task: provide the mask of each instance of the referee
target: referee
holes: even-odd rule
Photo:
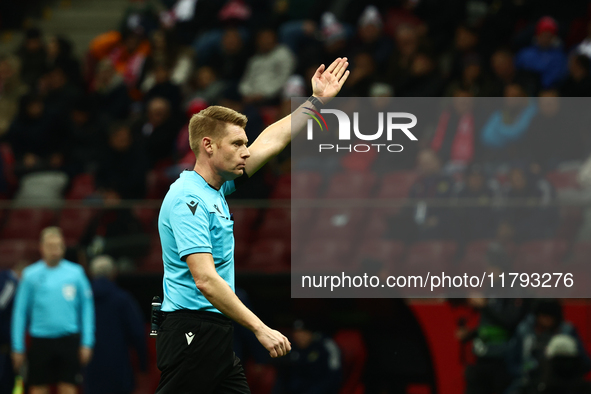
[[[40,246],[42,259],[24,269],[15,297],[12,321],[12,349],[13,367],[19,372],[25,360],[26,351],[27,371],[26,383],[31,386],[31,394],[49,394],[49,385],[57,383],[59,394],[75,394],[77,390],[76,386],[81,383],[80,369],[90,361],[94,344],[95,316],[92,290],[83,268],[79,265],[64,259],[65,245],[61,230],[57,227],[48,227],[41,231]],[[25,336],[27,330],[31,336],[30,347],[26,349]]]
[[[164,271],[162,311],[166,313],[156,341],[157,363],[161,373],[157,394],[174,394],[197,393],[201,394],[250,393],[242,366],[232,349],[232,326],[231,319],[251,330],[273,358],[283,356],[291,350],[291,344],[283,334],[268,327],[241,302],[234,293],[234,250],[233,221],[225,197],[235,190],[235,179],[243,175],[251,176],[271,158],[283,150],[292,139],[292,121],[296,132],[304,127],[307,117],[301,114],[301,108],[265,129],[249,148],[244,128],[248,119],[243,115],[226,107],[212,106],[193,116],[189,124],[190,145],[197,159],[193,171],[184,171],[171,186],[161,206],[158,223],[163,252]],[[338,58],[327,68],[322,64],[312,77],[313,95],[305,105],[319,107],[337,94],[349,75],[347,58]]]

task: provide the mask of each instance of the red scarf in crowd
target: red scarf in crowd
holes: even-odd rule
[[[470,112],[460,117],[453,141],[451,146],[450,161],[468,164],[473,159],[474,153],[474,141],[475,137],[473,116]],[[448,132],[448,124],[451,116],[449,111],[443,111],[440,117],[434,137],[431,143],[431,147],[436,153],[440,150],[442,146],[446,132]]]

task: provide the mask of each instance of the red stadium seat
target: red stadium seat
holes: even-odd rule
[[[164,269],[162,255],[162,249],[159,237],[156,235],[151,236],[150,250],[147,256],[142,259],[140,266],[141,271],[148,272],[162,273]]]
[[[70,187],[68,193],[67,191],[66,198],[69,200],[78,200],[83,199],[91,195],[95,192],[95,182],[93,174],[79,174],[73,179]]]
[[[277,106],[268,106],[264,107],[260,107],[259,112],[263,121],[263,122],[266,127],[272,124],[278,120],[279,116],[279,107]]]
[[[401,205],[408,196],[411,188],[418,178],[418,173],[411,171],[397,171],[384,175],[381,180],[375,198],[387,200],[398,200],[396,201],[392,201],[392,207],[384,207],[383,209],[390,214],[395,214],[400,210]]]
[[[249,265],[247,260],[250,252],[251,243],[243,239],[239,238],[235,238],[234,252],[234,256],[235,266],[237,270],[241,270]]]
[[[389,271],[401,263],[401,260],[405,250],[405,244],[399,241],[380,239],[367,239],[367,238],[362,241],[356,254],[355,263],[359,264],[366,259],[370,259],[382,262]]]
[[[52,224],[54,219],[54,212],[46,209],[15,209],[9,213],[7,221],[2,229],[0,233],[0,238],[5,239],[19,239],[37,240],[42,229]]]
[[[583,222],[583,212],[581,207],[561,207],[561,215],[560,224],[557,230],[557,238],[568,240],[575,239],[578,232]]]
[[[382,238],[386,234],[388,227],[388,222],[390,214],[388,210],[384,209],[377,208],[375,209],[371,209],[369,214],[367,216],[367,220],[363,220],[366,222],[363,231],[363,237],[366,239],[371,239]]]
[[[265,273],[288,272],[290,267],[289,264],[289,243],[283,240],[277,239],[260,239],[253,244],[250,250],[250,255],[247,261],[247,265],[242,268],[245,270]]]
[[[569,262],[569,265],[580,267],[589,267],[591,260],[591,242],[579,242],[574,244],[571,258]]]
[[[153,169],[148,173],[146,178],[147,194],[147,199],[162,199],[168,190],[170,186],[171,180],[167,176],[164,169]]]
[[[364,384],[362,380],[365,366],[368,357],[367,350],[361,331],[349,329],[342,329],[337,332],[334,337],[334,341],[338,346],[341,352],[343,377],[343,382],[339,394],[361,394],[365,392]]]
[[[24,260],[28,262],[32,262],[31,256],[34,255],[32,248],[38,249],[38,245],[37,242],[31,243],[30,241],[22,240],[0,240],[0,270],[12,268],[17,262]]]
[[[452,261],[456,254],[457,246],[456,242],[446,241],[425,241],[413,244],[409,247],[402,270],[406,270],[407,274],[420,275],[424,275],[428,272],[435,273],[433,272],[449,271],[451,266]]]
[[[266,210],[260,227],[257,233],[257,239],[280,239],[289,242],[291,237],[291,210],[288,208],[271,208]]]
[[[576,171],[553,171],[546,175],[547,180],[557,189],[579,189],[579,184],[577,178],[578,172]]]
[[[62,230],[67,245],[75,245],[84,233],[95,212],[93,209],[87,208],[68,208],[62,210],[59,217],[58,225]]]
[[[516,272],[536,273],[550,272],[557,269],[564,259],[567,249],[567,242],[563,240],[543,240],[529,242],[522,244],[519,248],[515,259],[514,266]]]
[[[351,245],[349,242],[338,240],[330,240],[326,241],[320,240],[314,240],[301,246],[302,250],[297,259],[292,261],[292,271],[315,272],[339,272],[348,267],[343,261],[347,261],[346,257],[350,255]]]
[[[310,239],[322,239],[320,240],[333,239],[351,242],[358,241],[358,235],[360,232],[362,223],[365,218],[364,214],[365,210],[361,208],[320,208],[313,214],[316,218],[313,225],[310,228],[309,233]]]
[[[398,171],[396,172],[388,173],[382,177],[377,193],[377,198],[406,198],[412,186],[416,181],[418,177],[417,173],[413,171]]]
[[[324,197],[327,198],[366,198],[370,196],[376,181],[376,178],[375,174],[366,172],[342,172],[333,176],[330,180],[329,185]]]
[[[302,172],[293,172],[290,178],[290,186],[293,193],[291,197],[295,199],[300,198],[313,198],[317,196],[322,182],[322,177],[319,173],[308,171]],[[283,183],[288,181],[284,178]]]
[[[260,212],[258,208],[240,207],[236,207],[230,206],[230,211],[232,215],[234,222],[234,231],[235,239],[247,240],[251,240],[255,232],[254,228],[259,217]]]
[[[291,199],[291,174],[283,174],[278,178],[270,195],[270,199]]]
[[[144,229],[148,232],[150,232],[157,229],[157,225],[156,221],[159,213],[159,208],[148,208],[139,206],[141,207],[133,207],[133,214],[141,223]]]
[[[486,256],[488,250],[491,242],[490,240],[479,240],[472,242],[466,246],[463,257],[461,259],[456,268],[456,272],[459,276],[465,273],[469,275],[481,275],[484,271],[488,271],[490,268]]]

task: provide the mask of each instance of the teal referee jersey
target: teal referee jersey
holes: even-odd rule
[[[225,182],[219,191],[212,187],[196,172],[186,170],[181,173],[179,178],[171,186],[162,203],[158,220],[158,226],[163,253],[164,272],[163,285],[164,297],[161,310],[168,312],[184,309],[219,312],[203,295],[197,288],[186,261],[187,256],[194,253],[208,253],[212,255],[217,273],[235,290],[234,277],[234,248],[233,221],[225,197],[235,190],[234,181]]]

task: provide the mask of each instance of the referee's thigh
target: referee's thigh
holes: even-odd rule
[[[160,382],[156,394],[184,394],[197,393],[201,394],[250,393],[244,377],[242,385],[238,383],[244,375],[239,362],[237,368],[232,346],[232,335],[233,327],[229,324],[220,324],[188,316],[181,316],[169,315],[163,323],[156,341],[157,359],[157,365],[161,372]],[[229,378],[227,388],[234,391],[223,391]]]

